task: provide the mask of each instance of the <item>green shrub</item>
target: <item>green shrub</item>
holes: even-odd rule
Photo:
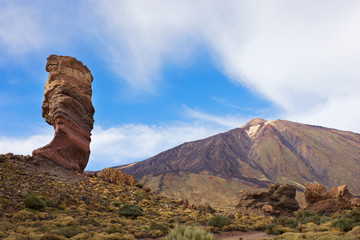
[[[181,226],[179,227],[174,228],[176,229],[171,230],[169,234],[165,237],[165,240],[211,240],[215,240],[215,239],[214,235],[205,231],[204,229],[195,227],[185,226]]]
[[[150,226],[150,230],[159,230],[163,232],[165,234],[167,234],[169,232],[168,227],[163,224],[154,222],[152,222]]]
[[[40,210],[44,208],[45,208],[45,202],[41,199],[38,197],[34,195],[29,195],[25,197],[24,201],[25,207],[36,210]]]
[[[300,211],[295,214],[296,220],[299,222],[297,223],[305,224],[311,222],[312,222],[318,225],[321,223],[321,219],[322,217],[319,213],[311,211],[305,210],[301,211]]]
[[[221,228],[227,225],[229,225],[233,223],[234,222],[230,219],[224,216],[220,215],[217,215],[209,219],[208,224],[208,225]]]
[[[38,240],[62,240],[63,238],[57,235],[53,234],[45,234]]]
[[[0,155],[0,163],[3,162],[4,162],[8,159],[7,158],[5,155],[1,154]]]
[[[80,226],[74,225],[69,226],[60,228],[58,234],[61,235],[65,236],[66,238],[70,238],[78,234],[83,232],[83,230]]]
[[[356,222],[360,224],[360,209],[359,207],[354,209],[350,211],[349,211],[344,214],[344,217],[352,219]]]
[[[296,220],[295,219],[283,216],[282,216],[276,219],[276,221],[277,225],[281,225],[285,227],[296,228],[298,224]]]
[[[143,216],[143,210],[140,206],[132,204],[124,204],[124,205],[120,207],[119,212],[120,216],[131,217],[131,218],[135,218],[139,216]]]
[[[136,183],[135,186],[141,189],[142,187],[143,189],[143,184],[139,183]]]
[[[116,207],[120,207],[121,205],[121,203],[117,201],[113,201],[115,202],[112,202],[112,205]]]
[[[295,219],[283,216],[281,216],[281,217],[273,219],[271,223],[267,226],[267,228],[266,232],[269,234],[273,234],[278,235],[284,233],[281,229],[281,228],[286,227],[292,228],[296,228],[298,224],[296,220]]]
[[[0,203],[8,204],[11,203],[11,200],[6,198],[0,198]]]
[[[356,224],[355,220],[345,217],[343,217],[335,221],[331,224],[331,227],[338,228],[343,232],[347,232],[351,230],[352,230],[352,228],[356,226]]]
[[[136,191],[134,195],[135,195],[135,199],[139,201],[141,201],[141,200],[145,199],[149,200],[150,198],[148,194],[144,191],[143,190],[140,190]]]
[[[108,233],[108,234],[117,233],[117,232],[120,233],[122,232],[122,226],[120,225],[115,225],[111,226],[104,231]]]
[[[269,234],[279,235],[285,232],[281,230],[282,226],[274,224],[269,224],[267,228],[266,233]]]

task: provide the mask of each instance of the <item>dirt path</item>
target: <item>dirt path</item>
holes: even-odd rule
[[[240,236],[243,240],[254,240],[260,238],[266,237],[270,239],[271,239],[276,235],[269,235],[264,232],[254,231],[248,232],[244,232],[235,231],[231,232],[225,232],[218,234],[216,234],[216,237],[220,240],[239,240]]]

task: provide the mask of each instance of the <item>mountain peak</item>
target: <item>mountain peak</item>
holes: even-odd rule
[[[242,128],[248,128],[252,126],[255,126],[261,124],[261,125],[267,122],[268,121],[263,119],[259,117],[258,118],[254,118],[249,121],[249,122],[242,126]]]
[[[256,118],[252,119],[247,123],[243,126],[241,127],[246,130],[246,132],[251,139],[255,138],[256,134],[267,122],[267,121],[261,118]]]

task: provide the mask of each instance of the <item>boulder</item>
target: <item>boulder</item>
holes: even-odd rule
[[[92,131],[94,121],[93,116],[95,111],[91,101],[92,91],[91,85],[93,80],[90,70],[79,61],[72,57],[64,56],[50,55],[47,60],[46,69],[49,73],[45,88],[45,97],[42,108],[42,115],[48,124],[53,125],[55,132],[53,140],[45,146],[33,151],[33,156],[48,159],[68,169],[83,172],[88,162],[90,153],[91,129]]]
[[[188,208],[189,204],[188,200],[186,199],[182,199],[175,204],[178,206],[182,206],[184,210],[185,209]]]
[[[252,192],[244,191],[240,192],[239,202],[236,208],[244,212],[261,214],[268,215],[281,215],[292,216],[294,211],[298,210],[300,206],[295,198],[296,194],[296,190],[294,186],[287,184],[284,185],[272,184],[269,188],[268,192]]]
[[[351,209],[353,205],[356,206],[356,201],[352,194],[348,191],[347,185],[343,185],[338,187],[333,187],[329,193],[324,186],[319,184],[307,184],[305,191],[305,197],[307,205],[306,210],[314,211],[324,215],[330,216],[339,211]]]
[[[311,204],[319,201],[328,199],[331,197],[327,190],[323,185],[315,184],[308,183],[304,192],[307,204]]]
[[[201,214],[214,213],[215,211],[210,205],[209,203],[203,203],[205,204],[201,204],[197,206],[197,209]]]
[[[98,173],[97,176],[102,178],[103,179],[108,182],[113,183],[120,184],[118,183],[126,184],[126,185],[134,187],[135,186],[137,182],[135,178],[131,175],[128,175],[123,172],[120,170],[113,168],[105,168]]]
[[[338,187],[333,187],[329,193],[333,198],[340,199],[344,199],[348,201],[352,201],[351,200],[354,196],[350,193],[347,187],[347,185],[343,185]]]

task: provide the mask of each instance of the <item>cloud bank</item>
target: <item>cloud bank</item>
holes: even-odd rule
[[[192,122],[188,123],[182,122],[176,122],[169,124],[155,125],[133,124],[126,124],[112,128],[104,129],[99,126],[95,126],[92,132],[91,154],[87,169],[96,170],[117,165],[125,164],[146,159],[168,149],[186,142],[207,137],[226,130],[226,126],[214,124],[210,121],[205,122]],[[44,146],[52,140],[53,136],[53,132],[50,128],[49,132],[43,132],[42,134],[23,138],[0,137],[0,153],[12,152],[17,154],[30,155],[34,149]]]
[[[356,131],[360,131],[357,123],[360,119],[360,113],[353,111],[360,103],[356,93],[360,87],[360,30],[358,26],[360,19],[360,2],[347,0],[346,4],[338,1],[225,1],[220,3],[215,1],[179,1],[175,3],[161,0],[153,2],[131,1],[118,3],[114,1],[106,4],[99,3],[99,14],[106,17],[105,31],[112,41],[107,42],[109,52],[118,53],[113,58],[115,66],[118,70],[133,86],[151,90],[159,79],[162,69],[170,62],[196,55],[196,50],[200,45],[209,52],[218,68],[233,81],[241,84],[258,93],[282,109],[279,117]],[[120,45],[126,48],[119,52]],[[348,105],[344,110],[343,103]]]

